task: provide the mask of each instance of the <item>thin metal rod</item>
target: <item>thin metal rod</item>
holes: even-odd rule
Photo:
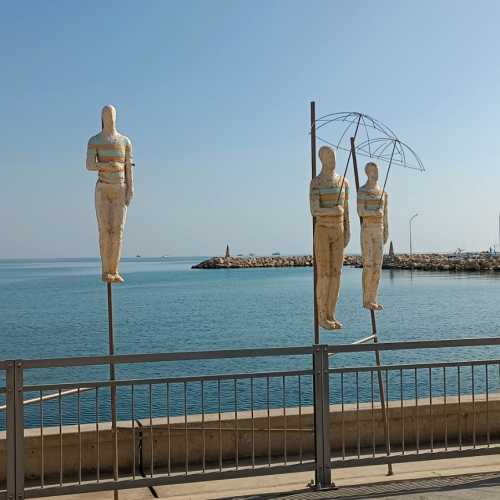
[[[254,380],[253,376],[250,380],[251,405],[251,409],[252,431],[252,469],[255,469],[255,430],[254,407]]]
[[[474,365],[472,365],[471,368],[472,399],[472,410],[473,414],[472,418],[473,432],[472,430],[473,444],[473,448],[476,448],[476,414],[475,393],[475,382]]]
[[[443,382],[444,404],[444,423],[445,431],[444,429],[445,439],[444,437],[445,441],[444,443],[445,447],[445,451],[448,451],[448,422],[447,399],[447,384],[446,367],[443,367]]]
[[[380,396],[381,409],[383,414],[384,424],[384,435],[386,451],[387,456],[389,457],[391,453],[390,445],[389,432],[388,412],[386,407],[384,385],[382,375],[382,371],[378,370],[377,372]],[[374,337],[375,335],[374,342],[376,345],[378,342],[375,314],[373,310],[370,310],[371,316],[372,330]],[[375,353],[376,362],[377,368],[381,366],[380,354],[378,350]],[[388,469],[388,475],[393,475],[392,463],[391,465],[390,461],[387,465]]]
[[[393,148],[391,154],[390,160],[387,171],[383,186],[380,200],[382,200],[383,196],[385,191],[386,185],[390,171],[392,165],[394,153],[396,145],[396,140],[394,140]]]
[[[150,460],[151,460],[150,467],[150,477],[154,477],[154,446],[153,423],[152,411],[153,407],[153,399],[152,384],[149,384],[149,414],[150,436],[150,451],[151,455]]]
[[[204,385],[204,381],[201,381],[201,410],[202,420],[201,424],[202,428],[202,471],[206,473],[206,445],[205,422],[205,402]]]
[[[354,157],[352,151],[352,145],[356,138],[358,131],[360,123],[361,117],[359,114],[358,118],[354,135],[351,139],[351,149],[349,153],[341,184],[340,189],[337,200],[337,205],[339,202],[340,198],[345,181],[348,169],[349,163],[352,156],[354,162]]]
[[[359,177],[357,161],[356,153],[355,148],[355,138],[351,136],[350,140],[351,150],[351,154],[353,162],[354,173],[355,177],[356,193],[359,189]]]
[[[430,427],[430,451],[434,453],[434,417],[432,409],[433,402],[432,391],[432,368],[428,368],[429,388],[429,405]]]
[[[22,401],[24,406],[35,404],[39,404],[41,400],[42,401],[47,401],[59,398],[60,397],[75,394],[79,394],[86,391],[93,390],[94,387],[78,387],[65,391],[60,391],[50,394],[29,399]],[[0,406],[0,411],[6,411],[7,405]]]
[[[314,243],[316,227],[316,219],[313,215],[312,221],[313,235],[313,283],[314,291],[313,289],[314,305],[314,343],[319,345],[320,341],[319,322],[318,316],[317,295],[317,265],[316,261]],[[316,116],[315,103],[313,100],[310,104],[310,126],[311,148],[311,179],[315,178],[317,174],[316,161]]]
[[[60,396],[58,400],[59,418],[59,465],[60,469],[59,480],[59,485],[62,486],[63,484],[63,463],[64,465],[63,456],[63,433],[62,400]]]
[[[342,459],[345,460],[346,453],[345,442],[345,419],[344,388],[344,374],[342,371],[340,374],[340,384],[341,390],[340,388],[341,394],[340,393],[341,401],[341,432],[342,452]]]
[[[461,373],[460,366],[457,366],[457,380],[458,402],[458,415],[459,437],[459,449],[462,450],[462,422],[461,401]]]
[[[80,399],[80,390],[78,387],[77,400],[77,418],[78,438],[79,460],[78,481],[80,485],[82,481],[82,446],[81,423],[81,412],[80,408],[81,404]]]
[[[118,481],[118,447],[117,424],[116,401],[116,386],[112,385],[110,389],[111,393],[112,432],[113,452],[113,477],[114,481]],[[109,355],[112,356],[115,354],[114,343],[113,320],[112,286],[113,285],[108,281],[107,286],[108,321],[108,333]],[[115,368],[114,363],[110,363],[109,368],[110,380],[115,381]],[[114,500],[118,500],[119,496],[117,488],[114,491]]]
[[[420,452],[420,435],[419,418],[418,395],[418,371],[416,367],[414,370],[414,384],[415,406],[415,418],[416,422],[415,426],[416,430],[416,453],[419,454]]]
[[[298,393],[299,411],[298,418],[299,440],[299,461],[301,465],[303,462],[303,447],[302,424],[302,396],[301,381],[301,377],[299,374],[298,379]]]
[[[365,343],[371,341],[369,340],[374,340],[376,336],[374,335],[370,335],[370,336],[363,338],[352,343],[352,345],[356,345]]]
[[[133,465],[132,466],[132,476],[134,480],[136,476],[136,442],[135,419],[135,400],[134,391],[135,393],[134,385],[131,385],[131,393],[130,397],[131,401],[131,421],[132,443],[132,448],[131,452]]]
[[[403,371],[404,370],[400,369],[400,400],[401,422],[401,443],[402,455],[404,455],[405,451],[405,421],[404,400],[403,377]]]
[[[486,435],[487,439],[487,446],[490,447],[490,441],[491,443],[490,434],[490,428],[489,407],[489,381],[488,366],[489,365],[485,364],[485,372],[486,394],[486,419],[487,431]]]
[[[40,422],[40,439],[41,461],[41,469],[40,473],[41,483],[41,487],[43,488],[45,484],[45,468],[44,445],[44,423],[43,400],[43,394],[40,390],[39,414]]]
[[[360,422],[360,418],[359,391],[359,372],[356,371],[355,374],[356,397],[356,417],[357,439],[357,456],[360,460],[361,450],[360,442],[361,438]]]

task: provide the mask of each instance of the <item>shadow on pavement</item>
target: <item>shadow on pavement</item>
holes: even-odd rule
[[[441,477],[413,480],[396,481],[366,485],[340,487],[336,490],[324,491],[319,492],[308,490],[295,491],[287,493],[279,493],[231,497],[227,498],[243,500],[259,500],[286,499],[290,500],[343,499],[355,500],[360,499],[404,496],[406,498],[446,498],[500,498],[500,473],[494,473],[472,474],[448,477]],[[482,487],[487,489],[481,491]]]

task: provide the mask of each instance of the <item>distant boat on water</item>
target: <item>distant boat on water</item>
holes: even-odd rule
[[[141,255],[137,254],[136,257],[137,258],[141,258]]]
[[[276,252],[272,253],[272,256],[280,256],[281,255],[280,252]]]

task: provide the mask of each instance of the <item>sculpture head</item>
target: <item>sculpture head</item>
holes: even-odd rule
[[[105,105],[102,109],[101,115],[102,121],[102,129],[108,131],[112,131],[115,129],[116,119],[116,109],[111,105]]]
[[[378,181],[379,175],[379,171],[378,166],[376,163],[372,162],[368,162],[365,166],[365,172],[367,176],[369,182],[376,184]]]
[[[335,151],[330,147],[326,146],[322,146],[319,150],[319,157],[322,164],[322,169],[328,173],[332,173],[335,169],[336,165],[336,160]]]

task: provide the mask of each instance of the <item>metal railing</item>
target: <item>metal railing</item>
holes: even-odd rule
[[[5,387],[0,387],[0,395],[4,400],[7,457],[4,483],[0,482],[0,498],[16,499],[162,485],[218,479],[314,470],[316,488],[330,488],[332,468],[497,453],[500,434],[500,359],[477,359],[428,363],[397,363],[376,367],[358,363],[348,367],[340,365],[346,355],[355,356],[361,353],[500,346],[500,338],[473,339],[258,349],[5,361],[0,366],[5,373]],[[246,358],[246,371],[210,374],[205,373],[181,376],[104,379],[91,378],[60,382],[76,375],[75,370],[114,364],[116,368],[161,363],[178,363],[191,372],[207,360],[228,362]],[[388,439],[384,439],[384,421],[377,378],[380,372],[385,388],[385,410]],[[112,433],[110,401],[115,392],[118,417],[116,438]],[[262,370],[263,358],[279,367],[286,359],[294,369]],[[50,376],[57,382],[39,383],[47,369],[63,371]],[[118,479],[114,481],[113,456],[118,456]]]

